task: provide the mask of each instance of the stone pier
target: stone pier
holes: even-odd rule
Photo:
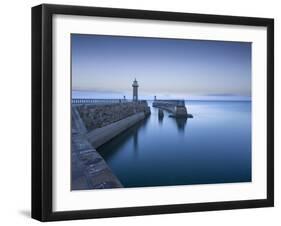
[[[72,107],[72,176],[71,190],[103,188],[117,188],[122,187],[121,183],[108,166],[101,156],[96,150],[96,148],[109,141],[150,114],[150,109],[146,101],[136,101],[132,102],[126,101],[97,101],[91,100],[87,101],[78,99],[80,100],[73,100]]]
[[[152,106],[161,109],[163,109],[173,114],[169,115],[172,117],[181,118],[190,118],[194,117],[192,115],[187,113],[187,111],[184,100],[156,100],[156,97],[155,100],[153,102]]]
[[[118,188],[122,187],[122,184],[114,174],[100,155],[88,140],[86,136],[87,130],[82,120],[79,115],[79,113],[74,106],[72,109],[72,142],[71,165],[71,190],[80,190],[100,188]]]

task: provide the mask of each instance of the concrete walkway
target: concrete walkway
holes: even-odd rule
[[[101,128],[96,129],[92,131],[87,134],[87,140],[89,140],[93,146],[93,147],[97,148],[104,144],[121,133],[122,132],[126,130],[138,122],[144,119],[146,117],[145,116],[144,112],[140,112],[133,115],[118,121],[110,124]]]

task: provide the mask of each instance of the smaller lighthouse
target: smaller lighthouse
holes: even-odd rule
[[[133,101],[138,101],[138,88],[139,86],[137,80],[135,79],[132,85],[133,89]]]

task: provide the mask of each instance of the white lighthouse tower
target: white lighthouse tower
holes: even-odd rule
[[[138,88],[139,86],[137,80],[135,79],[132,85],[133,89],[133,101],[138,101]]]

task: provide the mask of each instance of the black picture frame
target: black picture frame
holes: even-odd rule
[[[32,218],[42,221],[71,220],[76,219],[114,217],[157,214],[203,211],[237,209],[248,208],[269,207],[274,205],[274,20],[266,18],[240,17],[234,16],[211,15],[140,10],[109,8],[57,5],[43,4],[32,8]],[[127,18],[170,21],[175,21],[218,24],[257,26],[267,27],[267,199],[216,202],[187,204],[175,204],[155,206],[150,206],[123,208],[100,209],[96,210],[78,210],[58,212],[53,212],[52,207],[52,114],[53,107],[52,102],[53,95],[52,91],[52,17],[56,14],[91,16],[121,18]]]

